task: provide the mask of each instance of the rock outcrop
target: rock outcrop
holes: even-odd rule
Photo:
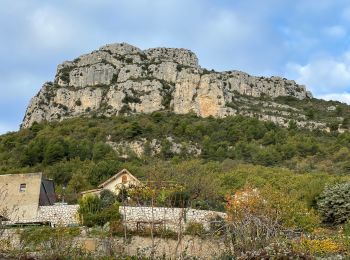
[[[108,116],[133,113],[149,113],[160,110],[170,110],[177,114],[194,113],[205,118],[209,116],[220,117],[239,114],[250,114],[242,108],[237,108],[235,104],[238,97],[252,97],[257,98],[266,96],[273,98],[281,96],[290,96],[301,100],[311,98],[311,93],[307,91],[304,86],[297,84],[293,81],[278,77],[272,77],[268,78],[251,76],[243,72],[235,71],[215,72],[199,67],[196,55],[187,49],[163,48],[156,48],[143,50],[125,43],[105,45],[98,50],[71,61],[64,62],[58,66],[54,82],[46,82],[39,92],[31,101],[28,107],[22,124],[24,128],[29,127],[35,122],[49,121],[81,116],[89,116],[93,114]],[[260,114],[263,120],[264,112]],[[281,120],[276,118],[276,122]]]

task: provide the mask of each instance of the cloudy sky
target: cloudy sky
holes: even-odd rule
[[[29,101],[39,90],[43,83],[53,79],[58,64],[65,60],[71,60],[83,53],[87,53],[107,43],[126,42],[144,48],[164,46],[169,47],[181,47],[193,50],[199,58],[201,66],[217,70],[240,69],[251,74],[268,76],[277,75],[293,79],[306,86],[317,97],[328,99],[335,99],[350,103],[350,1],[346,0],[206,0],[13,0],[0,0],[0,134],[18,129]]]

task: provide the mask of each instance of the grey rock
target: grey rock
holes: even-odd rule
[[[72,61],[66,61],[59,65],[54,81],[45,83],[37,95],[33,97],[27,109],[21,127],[29,127],[35,122],[49,121],[81,116],[89,116],[93,114],[109,116],[136,113],[149,113],[160,110],[169,110],[179,114],[195,113],[199,116],[206,117],[210,116],[219,117],[240,114],[251,116],[257,116],[262,120],[271,120],[284,126],[289,113],[302,114],[289,107],[289,112],[271,116],[264,112],[278,109],[273,102],[267,103],[259,115],[248,112],[249,102],[244,105],[237,105],[237,97],[241,96],[256,97],[267,96],[273,98],[281,96],[290,96],[301,100],[311,98],[311,93],[306,90],[305,86],[299,85],[294,81],[278,77],[256,77],[240,71],[229,71],[221,72],[209,71],[199,66],[197,56],[191,50],[171,48],[155,48],[143,50],[126,43],[106,45],[97,50],[79,57]],[[300,125],[306,120],[300,116]]]

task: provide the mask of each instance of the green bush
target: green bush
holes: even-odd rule
[[[190,194],[188,192],[184,191],[176,191],[171,194],[170,195],[168,199],[168,205],[170,205],[173,207],[180,207],[182,208],[187,207],[190,198]]]
[[[348,222],[347,220],[343,226],[343,231],[346,236],[350,237],[350,220],[348,220]]]
[[[186,227],[185,233],[189,235],[196,236],[201,236],[205,234],[206,232],[205,228],[204,228],[203,224],[195,221],[192,221],[188,223]]]
[[[111,196],[111,192],[105,191],[102,194],[101,199],[97,196],[89,196],[82,198],[79,202],[79,210],[78,212],[80,216],[81,223],[86,226],[90,227],[95,226],[102,226],[106,223],[110,221],[115,221],[120,219],[119,204],[116,200],[117,196]]]
[[[341,224],[345,222],[350,219],[350,182],[346,182],[348,183],[343,183],[335,185],[330,187],[326,187],[320,196],[317,202],[318,209],[322,217],[323,222],[330,224]]]
[[[106,208],[112,206],[118,200],[118,196],[116,194],[109,190],[102,190],[100,194],[100,198],[101,208]]]
[[[35,227],[24,229],[20,234],[20,245],[25,251],[32,252],[40,251],[42,259],[75,259],[75,256],[84,254],[77,244],[73,242],[74,238],[80,234],[80,230],[78,228],[56,227],[58,228],[44,227]]]
[[[120,220],[119,205],[118,203],[114,203],[114,204],[108,207],[104,208],[98,213],[96,214],[95,221],[94,225],[102,226],[108,222],[113,221]]]

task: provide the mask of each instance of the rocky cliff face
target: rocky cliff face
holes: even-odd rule
[[[261,111],[252,112],[243,105],[239,105],[243,98],[249,98],[289,96],[299,99],[307,99],[312,97],[310,92],[306,91],[305,87],[297,84],[293,81],[278,77],[265,78],[251,76],[243,72],[235,71],[215,72],[199,67],[196,55],[187,49],[163,48],[158,48],[143,50],[125,43],[102,46],[99,50],[83,55],[72,61],[64,62],[58,66],[54,82],[46,82],[39,92],[31,101],[28,107],[22,124],[24,128],[29,127],[35,122],[49,121],[81,116],[88,116],[94,114],[108,116],[133,113],[149,113],[160,110],[170,110],[175,113],[182,114],[193,112],[202,117],[224,117],[229,115],[244,114],[250,116],[257,116],[263,120],[270,120],[284,124],[284,115],[278,114],[265,113],[262,106]],[[271,102],[264,106],[279,110],[275,103]]]

